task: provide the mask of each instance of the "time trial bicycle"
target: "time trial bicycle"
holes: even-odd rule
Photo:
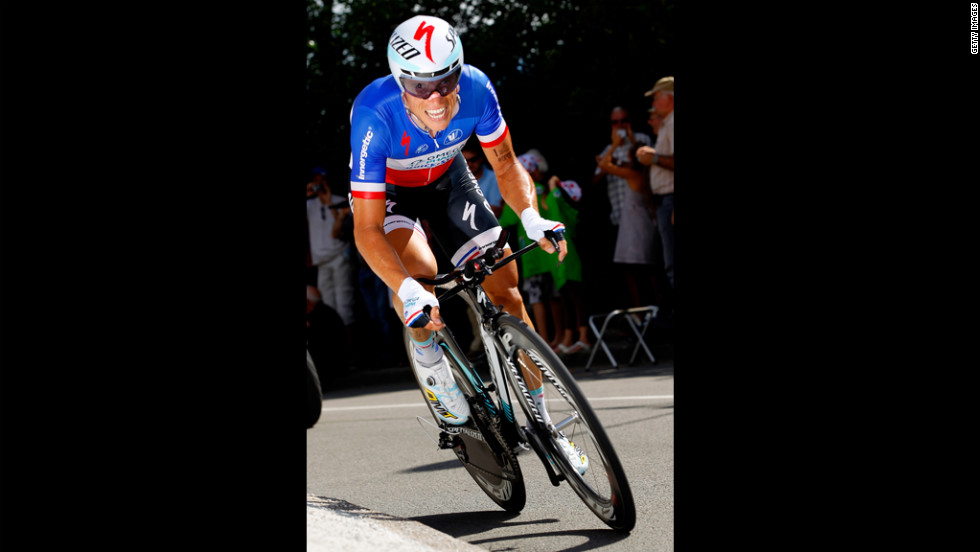
[[[487,361],[478,364],[469,360],[448,326],[436,332],[434,337],[446,356],[457,384],[469,403],[471,415],[466,424],[455,426],[442,421],[430,410],[439,433],[436,441],[440,449],[451,449],[480,488],[505,511],[518,512],[526,505],[526,490],[517,454],[532,449],[541,461],[552,484],[556,486],[565,481],[595,515],[611,528],[626,532],[633,529],[636,519],[633,497],[625,472],[610,439],[586,397],[565,365],[544,340],[521,319],[505,312],[490,300],[481,285],[485,277],[538,246],[537,241],[505,257],[506,233],[502,232],[496,244],[484,253],[450,272],[432,279],[415,277],[420,283],[436,286],[436,295],[441,304],[458,295],[475,311]],[[527,366],[536,365],[542,374],[549,415],[554,425],[545,424],[529,391]],[[561,433],[588,457],[588,467],[581,475],[566,458],[556,440]],[[545,232],[556,248],[564,233]],[[410,359],[413,355],[409,335],[405,331],[405,343]],[[415,376],[423,394],[425,389]]]

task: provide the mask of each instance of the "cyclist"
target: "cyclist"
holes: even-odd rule
[[[471,413],[434,338],[434,331],[444,327],[435,295],[412,276],[435,277],[438,264],[419,221],[426,220],[435,242],[456,267],[487,250],[498,239],[501,229],[460,151],[472,134],[476,135],[497,176],[501,196],[520,216],[525,232],[550,254],[556,251],[543,232],[564,230],[564,225],[539,216],[532,178],[518,161],[491,82],[481,70],[463,63],[463,47],[455,30],[446,20],[419,14],[396,26],[386,49],[391,75],[370,82],[355,98],[351,112],[350,196],[356,245],[370,267],[394,292],[394,308],[408,328],[414,346],[413,367],[424,386],[430,407],[448,424],[465,424]],[[516,262],[488,276],[482,285],[492,301],[533,328],[520,295]],[[527,382],[544,421],[551,423],[544,403],[540,371],[535,367]],[[559,442],[571,460],[583,473],[589,460],[562,435]],[[564,241],[559,241],[558,261],[568,252]],[[431,305],[430,316],[422,309]]]

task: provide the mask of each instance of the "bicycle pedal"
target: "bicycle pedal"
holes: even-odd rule
[[[523,453],[531,451],[531,448],[525,443],[521,442],[514,446],[511,451],[515,456],[517,456]]]

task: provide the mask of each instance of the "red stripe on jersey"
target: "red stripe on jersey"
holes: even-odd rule
[[[352,191],[352,196],[356,198],[363,199],[386,199],[386,192],[372,192],[356,191]]]

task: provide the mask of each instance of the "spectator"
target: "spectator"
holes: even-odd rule
[[[486,165],[486,161],[482,147],[477,140],[471,138],[463,148],[462,153],[470,171],[477,180],[479,188],[486,199],[495,217],[500,218],[504,203],[497,182],[496,175],[490,167]]]
[[[563,317],[563,332],[553,349],[562,354],[571,354],[591,351],[586,322],[587,312],[585,306],[582,273],[582,263],[575,242],[578,219],[577,206],[582,197],[581,187],[573,180],[563,181],[555,174],[548,181],[548,192],[542,204],[542,208],[552,219],[565,224],[568,252],[563,262],[554,268],[554,281],[561,299],[561,310]],[[577,329],[577,339],[573,333]]]
[[[637,142],[627,154],[627,162],[621,165],[614,161],[612,152],[621,146],[624,138],[614,129],[612,133],[612,146],[597,162],[603,171],[620,179],[627,183],[613,258],[614,262],[622,267],[632,307],[661,302],[656,284],[655,273],[656,259],[654,255],[656,235],[655,209],[648,186],[646,168],[636,160],[635,153],[641,145]]]
[[[662,242],[664,258],[664,266],[670,286],[674,288],[674,231],[673,227],[674,189],[673,110],[674,80],[673,76],[667,76],[657,81],[652,89],[644,94],[652,99],[652,110],[663,118],[654,147],[642,147],[638,152],[639,162],[649,166],[650,187],[657,206],[657,215],[658,227]]]
[[[656,274],[657,287],[660,292],[662,303],[660,303],[661,309],[665,315],[673,311],[673,299],[671,287],[664,266],[663,244],[658,230],[658,238],[655,242]],[[651,127],[654,138],[658,135],[663,121],[663,117],[655,111],[652,107],[649,111],[648,125]],[[654,210],[656,210],[656,204],[651,191],[650,195],[651,201],[654,202]],[[671,211],[671,225],[673,225],[673,211]]]
[[[600,227],[597,236],[601,244],[616,243],[620,234],[623,206],[627,201],[629,186],[625,179],[602,168],[597,162],[592,181],[594,187],[604,181],[608,200],[608,225],[605,229]],[[645,133],[633,131],[628,109],[617,105],[610,112],[610,125],[612,132],[620,136],[619,147],[614,147],[611,141],[596,158],[597,160],[610,153],[614,166],[630,165],[630,149],[636,144],[649,145],[653,143],[651,137]],[[627,272],[627,266],[614,260],[615,247],[604,246],[599,249],[605,255],[597,260],[602,263],[608,263],[606,270],[615,280],[626,281],[631,277]],[[618,287],[611,298],[614,304],[613,308],[618,308],[623,301],[633,301],[632,296],[623,293],[623,287]]]
[[[530,305],[534,320],[535,329],[543,339],[555,348],[560,341],[564,332],[560,326],[563,322],[560,312],[560,301],[557,289],[554,285],[552,268],[557,262],[540,247],[529,252],[521,257],[522,291],[525,296],[525,303]],[[536,156],[526,153],[517,158],[534,180],[539,212],[550,220],[554,220],[543,206],[544,185],[540,183],[541,176]],[[530,243],[519,217],[506,203],[498,223],[503,227],[518,225],[518,248],[522,248]],[[548,315],[550,309],[556,332],[554,339],[548,338]]]
[[[649,146],[652,142],[650,136],[639,132],[633,133],[628,112],[624,107],[614,107],[610,115],[610,123],[614,134],[620,136],[619,146],[615,147],[611,142],[597,157],[597,160],[610,153],[614,166],[627,166],[631,164],[630,148],[635,144],[640,144]],[[622,208],[625,202],[629,185],[623,177],[605,170],[597,164],[592,183],[596,184],[605,176],[606,185],[610,206],[609,220],[612,225],[618,228],[621,218]]]
[[[317,268],[317,288],[321,296],[321,301],[336,311],[342,319],[347,332],[348,344],[351,338],[351,326],[354,322],[354,291],[349,243],[340,238],[345,218],[351,213],[345,197],[332,194],[326,171],[321,166],[313,170],[313,179],[308,185],[308,193],[312,191],[314,195],[307,198],[307,222],[311,260]]]
[[[565,318],[563,304],[560,295],[560,285],[556,279],[558,275],[557,270],[560,265],[556,263],[551,265],[552,272],[553,294],[549,302],[551,318],[555,337],[549,344],[556,351],[565,332],[564,325]],[[539,206],[543,209],[547,210],[546,200],[548,191],[545,186],[548,164],[546,159],[540,151],[533,148],[524,153],[536,162],[536,172],[529,172],[534,180],[539,202]],[[568,241],[569,246],[573,245]]]

